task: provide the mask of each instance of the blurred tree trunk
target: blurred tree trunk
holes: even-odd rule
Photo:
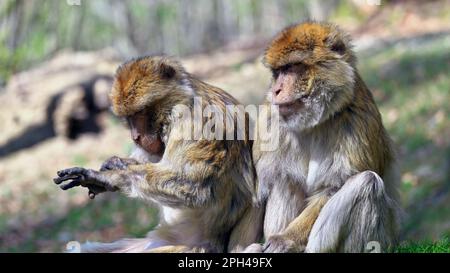
[[[22,0],[18,0],[14,2],[10,18],[11,18],[11,28],[8,45],[11,49],[16,49],[21,39],[23,27],[24,11],[24,1]]]
[[[339,4],[340,0],[323,0],[321,1],[308,1],[308,7],[309,15],[311,19],[316,20],[323,21],[328,19],[331,13]]]
[[[170,55],[185,55],[208,51],[231,44],[239,46],[260,38],[269,38],[286,25],[300,21],[308,15],[313,18],[322,20],[327,18],[340,1],[336,0],[313,1],[299,0],[164,0],[135,0],[131,1],[109,0],[83,1],[81,6],[68,5],[64,0],[0,0],[0,26],[4,35],[0,35],[0,63],[6,64],[7,70],[0,71],[0,76],[7,75],[17,66],[18,71],[37,61],[41,61],[63,48],[71,48],[75,50],[93,50],[112,46],[125,56],[152,53],[150,54],[166,53]]]
[[[126,29],[125,33],[132,46],[139,52],[143,51],[145,46],[146,45],[142,45],[137,37],[140,33],[138,33],[138,29],[136,23],[129,5],[125,2],[121,2],[121,8],[123,8],[124,13],[126,20],[126,25],[125,29]]]
[[[261,6],[263,3],[263,2],[256,0],[251,0],[252,9],[252,14],[251,14],[253,22],[253,32],[258,34],[261,33],[261,25],[262,11]]]
[[[72,48],[76,51],[80,50],[81,46],[81,43],[83,35],[83,30],[85,19],[86,9],[87,5],[81,5],[77,7],[76,12],[76,18],[73,27],[72,35],[73,34]]]

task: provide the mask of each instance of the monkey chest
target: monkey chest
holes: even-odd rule
[[[338,187],[342,179],[342,174],[346,171],[345,160],[337,160],[333,157],[327,157],[321,156],[323,153],[317,155],[306,152],[299,152],[283,156],[279,154],[266,156],[261,158],[256,167],[260,184],[269,188],[281,184],[290,184],[299,186],[305,193],[308,196],[319,188],[331,186],[332,187]]]

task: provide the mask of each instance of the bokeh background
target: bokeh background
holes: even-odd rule
[[[260,103],[269,83],[270,74],[260,63],[265,44],[284,26],[310,18],[335,22],[351,33],[359,60],[358,67],[374,95],[381,111],[385,125],[397,145],[401,160],[402,182],[401,191],[405,217],[402,227],[402,245],[396,252],[450,252],[450,85],[450,0],[423,1],[343,0],[315,1],[293,0],[266,1],[250,0],[141,0],[129,1],[107,0],[1,0],[0,8],[0,252],[46,252],[63,251],[67,242],[72,240],[109,241],[126,236],[143,236],[158,223],[157,210],[150,205],[115,194],[104,194],[90,201],[84,188],[63,192],[51,182],[57,170],[74,165],[95,168],[111,155],[126,156],[132,147],[127,131],[110,113],[107,97],[113,73],[120,62],[137,55],[164,53],[180,58],[189,71],[206,81],[227,90],[244,103]]]

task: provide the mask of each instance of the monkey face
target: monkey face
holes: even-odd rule
[[[311,89],[308,86],[308,75],[310,71],[304,64],[294,64],[292,65],[287,65],[277,69],[273,70],[273,83],[270,92],[270,96],[272,104],[279,106],[280,114],[284,117],[289,117],[301,111],[301,109],[305,107],[305,103],[308,98]]]
[[[350,41],[348,37],[336,27],[330,24],[322,23],[304,23],[284,29],[271,43],[267,49],[264,58],[264,64],[270,68],[273,74],[273,81],[267,99],[273,104],[279,106],[280,115],[287,123],[298,129],[303,129],[315,126],[326,119],[345,105],[350,102],[353,95],[354,73],[354,56],[351,50]]]

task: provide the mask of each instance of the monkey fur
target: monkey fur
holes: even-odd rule
[[[356,58],[353,52],[349,36],[332,23],[306,22],[285,28],[269,43],[262,62],[273,72],[273,79],[266,103],[280,106],[280,145],[273,151],[263,151],[257,138],[253,147],[253,156],[258,179],[258,197],[265,205],[264,232],[266,243],[258,248],[257,244],[250,246],[248,252],[365,252],[368,241],[377,241],[383,251],[396,244],[400,211],[398,203],[398,186],[399,180],[392,143],[382,123],[381,117],[371,93],[360,76],[356,67]]]
[[[217,105],[225,112],[225,106],[239,104],[234,98],[222,90],[196,79],[184,70],[180,63],[170,58],[162,56],[150,56],[131,60],[120,66],[117,71],[110,96],[113,111],[117,116],[128,118],[142,112],[150,131],[145,147],[138,145],[131,158],[125,159],[113,157],[104,163],[100,171],[81,168],[72,168],[60,171],[55,181],[58,185],[65,181],[61,188],[67,189],[77,186],[88,187],[91,198],[102,191],[119,191],[127,196],[153,201],[160,206],[160,225],[145,238],[139,239],[124,239],[111,243],[88,243],[83,245],[82,252],[216,252],[237,251],[258,240],[261,233],[262,222],[260,210],[252,205],[252,201],[255,197],[255,175],[251,156],[251,148],[248,139],[240,140],[187,140],[176,137],[181,133],[180,124],[174,121],[172,109],[177,105],[185,105],[192,109],[194,97],[201,97],[204,105]]]

